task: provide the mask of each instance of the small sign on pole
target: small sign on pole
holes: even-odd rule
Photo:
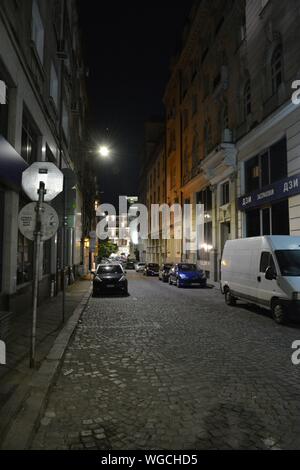
[[[24,191],[31,200],[36,202],[31,203],[24,207],[20,212],[18,220],[21,233],[27,238],[34,241],[35,245],[35,257],[33,291],[32,324],[30,356],[30,368],[35,367],[36,357],[36,340],[37,318],[38,291],[39,275],[42,242],[48,240],[54,236],[59,226],[59,220],[55,210],[44,202],[53,200],[57,195],[63,191],[63,174],[53,163],[45,162],[36,162],[23,172],[22,177],[22,187]]]

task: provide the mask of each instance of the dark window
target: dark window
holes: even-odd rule
[[[270,184],[270,163],[269,152],[265,152],[267,153],[262,154],[260,158],[261,160],[261,188]]]
[[[247,237],[252,237],[259,236],[261,235],[260,226],[260,210],[254,210],[247,212],[246,219],[247,233]]]
[[[270,252],[263,252],[261,256],[260,267],[260,273],[265,273],[268,267],[272,267],[275,272],[276,270],[273,258]]]
[[[289,216],[289,205],[288,200],[284,200],[272,205],[272,235],[290,235]]]
[[[198,193],[197,194],[196,198],[197,202],[197,204],[203,204],[205,212],[208,212],[212,210],[212,192],[210,188],[208,186],[206,189]]]
[[[47,240],[49,241],[44,242],[43,251],[44,249],[43,256],[43,274],[50,274],[51,270],[51,240]]]
[[[287,148],[286,137],[275,144],[270,148],[270,155],[271,177],[271,183],[275,182],[286,177],[287,175]]]
[[[230,189],[229,182],[225,182],[221,187],[221,204],[224,205],[229,203],[230,199]]]
[[[271,226],[270,221],[271,223],[270,214],[270,208],[266,208],[262,210],[262,219],[263,227],[262,234],[265,235],[270,235],[271,233]]]
[[[272,87],[272,91],[274,95],[283,81],[283,77],[282,56],[282,47],[278,46],[275,50],[272,57],[271,61],[271,65]]]
[[[257,155],[256,157],[252,158],[245,163],[245,172],[246,192],[248,193],[256,190],[259,189],[260,170],[259,169],[259,159]]]

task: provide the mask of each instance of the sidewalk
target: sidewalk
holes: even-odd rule
[[[7,350],[7,362],[6,366],[0,365],[0,443],[10,421],[17,412],[26,396],[27,385],[30,383],[35,372],[29,368],[29,353],[31,333],[31,325],[32,313],[29,311],[12,319],[10,326],[10,332],[8,340],[6,344]],[[37,336],[37,344],[36,355],[38,368],[42,365],[43,361],[49,353],[63,328],[71,317],[74,311],[80,304],[88,293],[90,288],[90,281],[86,280],[80,280],[67,288],[66,294],[65,315],[65,325],[62,324],[62,292],[55,298],[46,300],[38,309]]]

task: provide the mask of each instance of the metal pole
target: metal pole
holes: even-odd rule
[[[35,243],[35,266],[34,273],[33,296],[33,301],[32,324],[31,342],[30,357],[30,368],[34,368],[36,359],[36,338],[37,316],[38,292],[39,279],[40,257],[41,244],[42,232],[41,219],[42,205],[44,201],[45,188],[45,184],[42,182],[40,182],[40,186],[38,191],[39,197],[36,207],[36,220]]]

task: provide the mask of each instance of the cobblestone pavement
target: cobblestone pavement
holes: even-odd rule
[[[218,289],[178,289],[130,272],[129,279],[130,296],[126,298],[109,298],[91,299],[87,310],[67,351],[60,374],[50,396],[47,408],[32,445],[34,449],[285,449],[300,449],[300,366],[293,366],[291,360],[291,343],[300,338],[300,325],[278,326],[267,313],[241,304],[236,307],[227,307]]]

